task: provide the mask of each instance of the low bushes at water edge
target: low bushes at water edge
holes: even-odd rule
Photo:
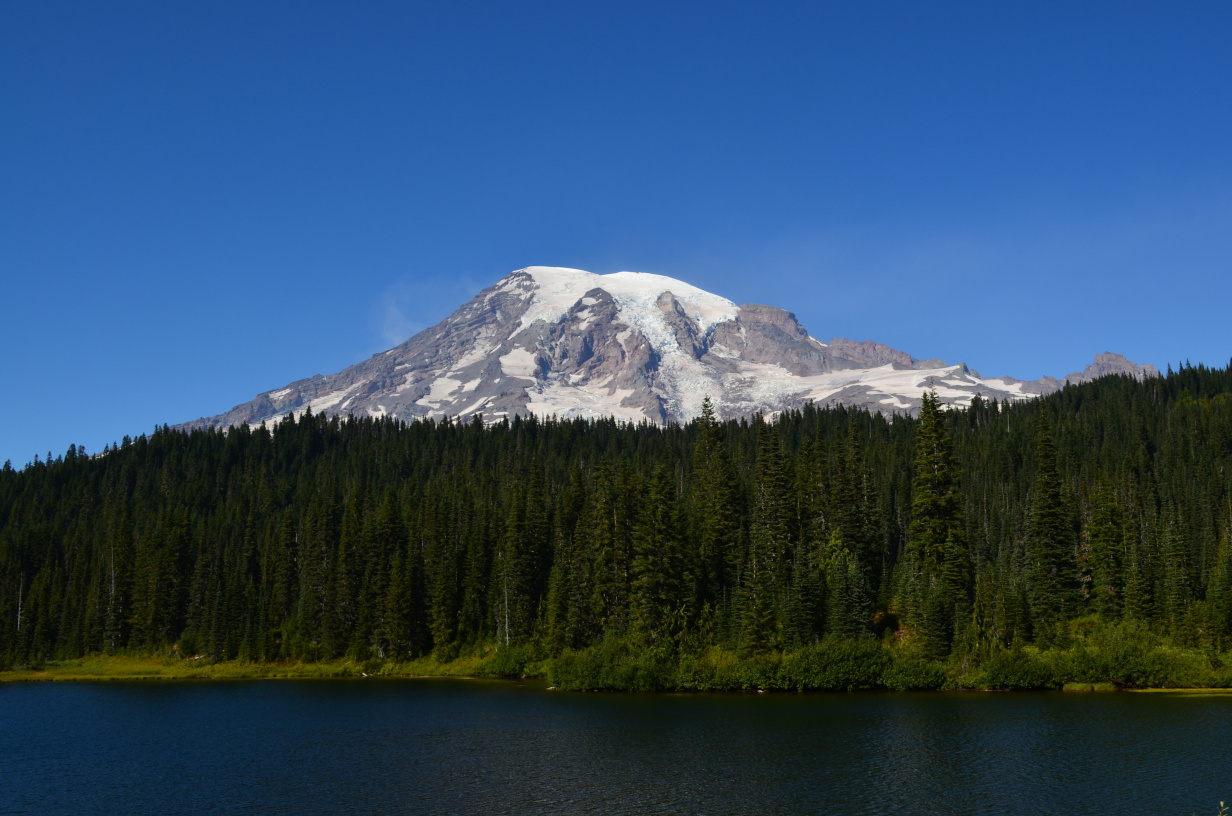
[[[651,691],[668,690],[719,691],[771,690],[784,691],[847,691],[884,688],[908,690],[942,688],[947,676],[941,666],[914,658],[897,661],[873,639],[845,640],[829,637],[820,643],[787,653],[771,652],[743,656],[716,647],[697,654],[673,655],[669,650],[639,648],[624,639],[610,638],[593,647],[567,653],[551,662],[549,672],[552,683],[558,688],[573,690]]]
[[[1173,646],[1141,626],[1129,623],[1098,627],[1071,638],[1067,646],[1042,650],[1032,646],[999,648],[943,663],[926,659],[907,649],[888,647],[871,638],[848,640],[831,637],[799,650],[742,655],[716,646],[698,653],[677,654],[666,648],[648,648],[620,638],[610,638],[588,649],[569,652],[547,663],[552,683],[561,689],[649,691],[666,690],[727,691],[760,690],[799,691],[840,691],[886,689],[903,691],[944,689],[1045,690],[1065,687],[1164,688],[1232,688],[1232,661],[1225,663],[1223,654]]]
[[[136,654],[97,655],[1,673],[0,679],[342,676],[419,676],[547,677],[560,689],[631,691],[809,691],[971,689],[1020,690],[1043,689],[1232,688],[1232,662],[1223,653],[1174,645],[1160,633],[1132,620],[1112,624],[1093,619],[1076,622],[1051,649],[1029,645],[1010,648],[976,649],[946,662],[930,661],[911,649],[911,643],[830,637],[796,650],[744,654],[717,646],[696,650],[678,650],[670,644],[653,645],[630,638],[608,637],[592,647],[551,657],[531,643],[518,645],[483,643],[438,647],[430,655],[407,661],[390,661],[377,658],[319,663],[215,661],[199,656]]]

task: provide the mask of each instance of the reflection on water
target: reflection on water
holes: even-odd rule
[[[612,695],[548,693],[541,686],[494,682],[411,680],[0,685],[0,813],[459,813],[1152,814],[1215,814],[1219,798],[1232,799],[1232,697],[1117,694]]]

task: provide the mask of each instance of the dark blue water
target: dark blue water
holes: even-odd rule
[[[1215,814],[1220,798],[1232,799],[1232,697],[1031,694],[665,695],[562,694],[515,683],[418,680],[0,684],[0,812],[42,814],[257,813],[261,814],[508,813],[1128,814]]]

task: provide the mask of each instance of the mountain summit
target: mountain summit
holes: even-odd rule
[[[796,408],[808,402],[855,406],[885,413],[914,413],[925,390],[934,389],[944,404],[966,405],[977,394],[985,398],[1019,400],[1107,374],[1155,375],[1155,370],[1110,353],[1098,355],[1092,365],[1058,380],[984,379],[964,365],[917,359],[881,344],[836,338],[827,343],[812,338],[791,313],[769,305],[741,305],[669,277],[628,271],[602,275],[566,268],[530,267],[511,273],[440,322],[398,346],[333,375],[318,375],[263,394],[223,414],[183,424],[188,428],[254,424],[310,409],[314,413],[398,418],[539,415],[567,417],[608,417],[661,424],[686,421],[700,414],[702,402],[709,395],[721,418]]]

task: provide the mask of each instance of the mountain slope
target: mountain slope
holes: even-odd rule
[[[984,379],[964,365],[917,359],[883,345],[837,338],[826,344],[810,336],[791,313],[771,306],[735,303],[669,277],[627,271],[602,276],[574,269],[531,267],[511,273],[439,323],[398,346],[331,376],[319,375],[261,394],[223,414],[186,423],[179,427],[227,427],[245,422],[254,424],[310,409],[313,413],[402,418],[484,415],[487,419],[525,414],[616,418],[661,424],[686,421],[699,413],[703,399],[711,396],[721,417],[785,410],[808,403],[854,405],[885,413],[917,411],[923,391],[933,387],[945,404],[967,404],[977,394],[986,398],[1023,399],[1112,372],[1142,377],[1156,372],[1112,353],[1099,355],[1092,365],[1061,380]]]

